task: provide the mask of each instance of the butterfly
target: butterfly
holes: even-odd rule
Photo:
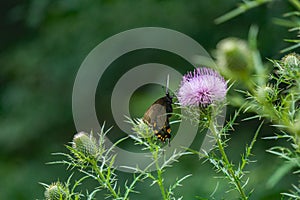
[[[143,117],[144,122],[148,124],[153,130],[158,139],[165,143],[166,140],[170,141],[171,135],[171,130],[169,122],[169,119],[172,115],[173,110],[172,105],[172,99],[173,97],[169,94],[168,87],[168,78],[167,81],[166,94],[165,96],[158,99],[148,108]]]

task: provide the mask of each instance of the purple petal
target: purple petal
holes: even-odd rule
[[[193,72],[189,72],[184,76],[182,81],[177,95],[179,102],[182,106],[206,106],[213,103],[217,101],[223,101],[225,98],[227,90],[227,86],[226,82],[222,76],[217,72],[212,69],[208,68],[196,68]]]

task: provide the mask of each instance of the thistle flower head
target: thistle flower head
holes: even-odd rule
[[[216,61],[221,73],[226,77],[231,79],[243,81],[248,82],[250,77],[253,72],[253,65],[251,57],[251,51],[249,47],[247,42],[238,38],[230,38],[226,38],[220,41],[217,46],[215,53]]]
[[[225,98],[227,90],[227,85],[224,79],[219,73],[212,69],[208,68],[198,68],[191,72],[187,73],[183,78],[179,89],[177,94],[179,102],[181,106],[204,106],[204,107],[216,102],[223,101]]]
[[[287,66],[293,68],[299,68],[300,64],[300,55],[299,55],[295,53],[290,53],[292,54],[289,54],[282,58],[282,63]]]
[[[44,193],[46,200],[55,200],[66,199],[69,192],[67,188],[61,183],[59,182],[57,182],[52,184],[47,187],[45,193]]]
[[[135,118],[134,123],[132,130],[137,134],[137,136],[145,139],[146,138],[152,137],[154,134],[153,129],[142,119],[136,119]]]
[[[257,88],[256,93],[256,95],[257,101],[263,104],[267,102],[273,102],[275,99],[276,95],[275,88],[271,85],[265,85],[267,86],[262,86]]]
[[[80,132],[76,134],[75,133],[73,140],[73,148],[80,152],[84,155],[90,157],[96,157],[98,152],[98,148],[97,146],[96,139],[90,134],[84,132]]]
[[[299,55],[295,53],[292,53],[285,56],[280,60],[282,61],[275,62],[276,66],[278,69],[277,73],[282,76],[283,79],[287,82],[295,82],[295,81],[299,83],[300,77],[300,55]]]

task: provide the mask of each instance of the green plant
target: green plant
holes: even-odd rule
[[[279,146],[274,146],[267,151],[287,161],[280,167],[277,170],[267,183],[273,187],[289,170],[294,170],[297,175],[299,171],[299,154],[300,144],[299,140],[300,128],[299,124],[300,110],[299,106],[300,98],[300,87],[299,83],[300,77],[300,64],[299,55],[294,53],[287,54],[280,60],[269,60],[273,67],[269,70],[267,65],[263,65],[256,46],[256,37],[252,37],[258,33],[254,31],[252,26],[252,32],[250,29],[249,46],[252,51],[252,62],[256,73],[247,80],[237,80],[247,87],[235,90],[245,95],[235,95],[239,98],[232,98],[233,105],[245,107],[244,112],[251,112],[257,114],[250,118],[266,118],[280,131],[275,136],[264,138],[267,139],[285,139],[291,145],[287,147]],[[300,3],[296,0],[288,0],[295,9],[295,11],[284,14],[285,19],[274,18],[275,23],[282,26],[289,27],[291,31],[299,31],[300,23],[299,13],[300,9]],[[236,9],[215,20],[218,23],[222,23],[248,10],[261,4],[271,2],[265,1],[254,0],[252,1],[247,1],[242,4]],[[300,199],[299,186],[293,184],[293,189],[290,193],[286,192],[282,193],[285,197],[296,199]],[[288,39],[287,41],[295,44],[282,50],[282,52],[287,52],[299,48],[300,42],[298,39]],[[231,75],[227,73],[227,77],[235,77],[231,70]]]

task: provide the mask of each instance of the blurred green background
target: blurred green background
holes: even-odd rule
[[[227,37],[238,37],[246,39],[250,25],[257,24],[259,29],[258,47],[265,62],[267,58],[281,58],[279,51],[288,45],[283,42],[283,38],[290,38],[286,29],[272,24],[273,17],[280,17],[282,13],[290,10],[289,4],[285,1],[277,1],[250,11],[230,21],[220,25],[215,25],[213,20],[217,17],[234,8],[239,0],[194,0],[184,1],[176,0],[172,1],[156,0],[102,0],[92,0],[88,1],[78,0],[15,0],[13,1],[1,1],[0,24],[0,128],[0,199],[16,199],[21,200],[42,199],[44,190],[39,182],[50,183],[59,179],[64,181],[69,174],[63,166],[46,165],[45,163],[58,159],[50,155],[54,152],[65,151],[64,145],[71,141],[76,130],[72,119],[71,98],[74,79],[81,63],[87,54],[98,44],[107,38],[122,31],[134,28],[152,26],[169,28],[179,31],[191,37],[200,43],[208,52],[212,52],[220,40]],[[167,172],[166,182],[174,181],[176,177],[191,174],[195,175],[184,182],[184,186],[178,190],[178,194],[182,194],[185,199],[195,199],[196,196],[211,199],[210,195],[219,183],[219,187],[215,194],[217,199],[224,197],[228,199],[234,199],[235,193],[225,193],[229,186],[223,180],[214,178],[216,174],[209,163],[203,163],[195,157],[191,156],[183,158],[171,168]],[[268,141],[260,139],[268,135],[272,135],[275,130],[266,125],[262,130],[254,150],[256,162],[248,167],[250,180],[248,188],[255,188],[252,199],[279,199],[279,193],[291,188],[291,184],[296,182],[296,178],[291,173],[287,175],[277,184],[273,187],[267,184],[268,180],[282,161],[264,151],[269,147],[276,144],[275,141]],[[238,160],[245,144],[249,142],[259,123],[258,121],[242,122],[231,135],[232,139],[229,143],[228,152],[233,160]],[[157,52],[146,51],[139,52],[122,59],[122,65],[129,66],[149,62],[163,57],[162,62],[175,67],[184,63],[173,55],[158,54]],[[149,187],[150,182],[140,183],[137,189],[141,191],[141,195],[134,195],[132,199],[149,199],[160,198],[156,186]],[[107,98],[110,94],[115,80],[120,74],[120,70],[114,66],[112,73],[118,74],[114,77],[108,77],[101,83],[107,90]],[[109,110],[104,109],[97,113],[100,122],[106,120],[109,127],[115,125],[110,118],[111,114]],[[143,105],[148,105],[152,100],[146,95]],[[141,113],[146,110],[147,106],[140,106]],[[124,178],[131,176],[124,173],[119,173]],[[98,103],[97,107],[101,109],[105,104]],[[229,107],[229,113],[234,109]]]

